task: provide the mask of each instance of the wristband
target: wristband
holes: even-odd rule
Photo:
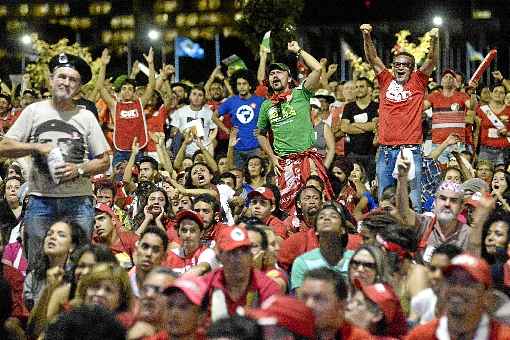
[[[303,51],[303,50],[301,47],[297,52],[296,54],[299,56]]]

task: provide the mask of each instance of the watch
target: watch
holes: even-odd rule
[[[82,167],[81,166],[77,166],[77,170],[79,177],[82,177],[84,175],[84,171]]]

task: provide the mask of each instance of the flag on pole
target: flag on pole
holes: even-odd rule
[[[203,49],[200,44],[193,42],[190,38],[182,37],[178,36],[175,41],[176,55],[178,57],[190,57],[194,59],[203,59],[205,54]]]
[[[268,53],[272,52],[271,51],[271,38],[270,40],[271,31],[267,31],[264,35],[261,44],[261,46],[265,48]]]
[[[466,45],[467,55],[470,61],[482,61],[484,58],[483,54],[480,52],[476,51],[472,45],[468,42],[466,42]]]

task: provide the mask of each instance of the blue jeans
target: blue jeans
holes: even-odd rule
[[[497,148],[481,145],[480,148],[478,160],[490,160],[494,166],[503,165],[507,163],[510,156],[510,150],[505,148]]]
[[[245,162],[247,162],[250,157],[260,155],[261,148],[255,148],[254,149],[246,150],[242,151],[234,149],[234,159],[235,167],[241,169],[243,169]]]
[[[389,147],[381,144],[378,149],[376,156],[376,171],[378,183],[378,197],[380,199],[385,188],[389,186],[396,185],[396,179],[392,176],[400,149],[397,147]],[[413,205],[413,209],[417,212],[421,212],[421,188],[422,166],[422,149],[421,145],[417,145],[412,148],[413,159],[415,164],[415,178],[410,183],[410,197]]]
[[[452,155],[452,151],[462,152],[463,151],[467,150],[471,151],[471,146],[467,144],[461,143],[460,144],[460,149],[457,144],[448,146],[440,155],[438,159],[438,161],[442,164],[447,164],[449,160]],[[432,144],[432,150],[435,150],[441,144]]]
[[[93,204],[93,200],[91,196],[83,196],[60,198],[32,196],[31,194],[27,207],[24,218],[25,248],[29,264],[29,269],[33,268],[36,261],[37,257],[42,255],[42,248],[44,237],[52,224],[61,219],[65,218],[78,224],[90,240],[93,226],[95,213]]]

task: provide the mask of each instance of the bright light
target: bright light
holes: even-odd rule
[[[443,18],[440,16],[435,16],[432,21],[435,26],[442,26],[443,22]]]
[[[156,30],[150,30],[148,33],[148,35],[149,39],[154,40],[155,40],[159,39],[160,35],[160,32]]]
[[[26,34],[24,35],[20,38],[22,44],[25,45],[30,45],[32,43],[32,39],[31,39],[30,35]]]

